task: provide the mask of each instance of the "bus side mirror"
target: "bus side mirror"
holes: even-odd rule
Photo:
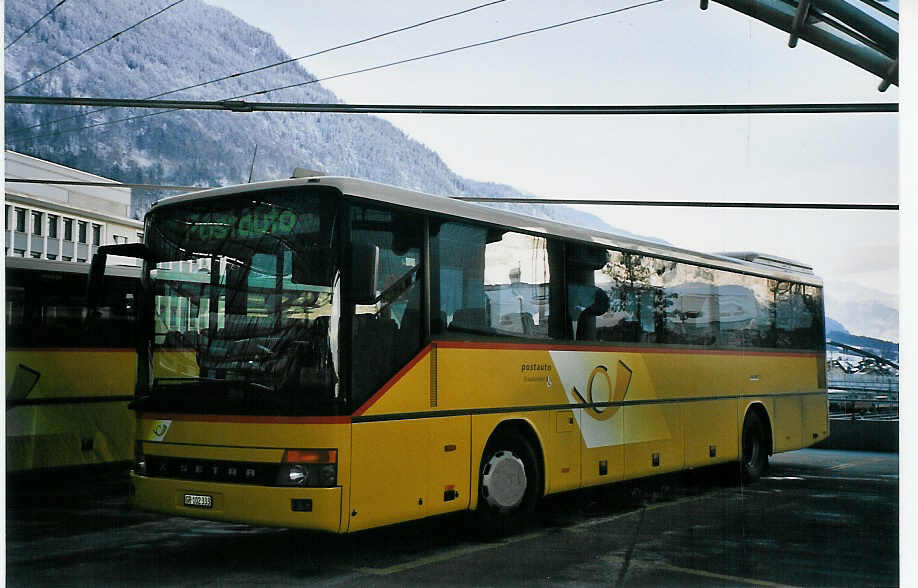
[[[14,372],[11,385],[7,392],[6,409],[8,410],[27,398],[36,385],[42,374],[20,363]],[[6,376],[9,377],[8,371]]]
[[[100,246],[92,259],[87,287],[87,306],[90,314],[101,305],[104,300],[105,288],[105,270],[108,255],[112,255],[137,258],[149,261],[153,259],[152,251],[145,245],[141,243],[124,244]]]
[[[88,279],[86,301],[87,299],[87,307],[90,313],[101,305],[104,299],[105,286],[104,282],[105,270],[107,259],[106,246],[101,246],[94,255],[91,261],[91,265]]]
[[[354,243],[351,247],[351,257],[348,280],[349,286],[348,297],[350,302],[357,304],[372,304],[376,303],[379,275],[379,263],[380,251],[378,246]]]

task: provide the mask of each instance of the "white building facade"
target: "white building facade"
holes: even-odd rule
[[[131,190],[112,180],[29,156],[5,150],[5,207],[4,228],[6,256],[27,257],[76,263],[89,263],[100,245],[142,242],[143,222],[129,218]],[[104,186],[28,183],[10,181],[16,179],[45,180],[67,182],[89,182],[111,184]],[[136,259],[111,258],[108,263],[135,265]]]

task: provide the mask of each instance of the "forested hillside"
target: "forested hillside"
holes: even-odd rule
[[[146,111],[117,108],[71,118],[95,109],[20,105],[6,105],[6,148],[126,182],[211,186],[247,182],[256,150],[252,180],[288,178],[295,167],[318,169],[330,174],[358,177],[442,195],[521,196],[510,186],[466,179],[452,172],[437,154],[383,119],[368,115],[301,113],[235,113],[208,111]],[[31,95],[148,98],[224,76],[289,59],[268,33],[258,30],[224,10],[196,0],[187,0],[57,69],[21,87],[14,87],[170,4],[164,0],[134,0],[130,2],[85,0],[63,4],[5,53],[5,82],[8,93]],[[297,62],[250,74],[161,96],[165,99],[223,100],[271,88],[295,86],[287,89],[244,98],[277,102],[335,103],[341,101]],[[50,9],[56,0],[7,0],[5,7],[5,35],[11,40]],[[597,216],[554,206],[521,206],[516,210],[609,230]],[[134,213],[139,215],[166,192],[136,192]]]

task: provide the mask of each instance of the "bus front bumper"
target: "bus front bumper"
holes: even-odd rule
[[[268,526],[291,527],[336,532],[341,532],[341,488],[290,488],[218,483],[142,476],[131,473],[131,505],[136,508],[165,514],[213,520],[236,522]]]

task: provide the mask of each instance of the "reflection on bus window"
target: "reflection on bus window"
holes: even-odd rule
[[[434,316],[435,331],[444,330],[448,333],[465,333],[541,339],[563,336],[560,327],[553,327],[551,280],[553,263],[554,249],[546,238],[450,222],[440,225],[431,240],[432,257],[438,260],[439,272],[435,277],[438,317]]]
[[[351,240],[357,246],[369,246],[379,248],[379,261],[375,304],[356,304],[352,325],[352,395],[355,406],[362,404],[420,349],[421,331],[421,286],[419,281],[420,251],[423,240],[423,224],[419,217],[381,209],[354,206],[350,208]]]
[[[108,279],[104,300],[93,316],[87,317],[85,303],[86,273],[35,270],[29,271],[18,270],[7,270],[6,295],[6,321],[7,347],[12,348],[112,348],[133,347],[135,343],[135,304],[136,280],[113,276]]]
[[[824,327],[821,317],[822,302],[820,289],[810,286],[787,282],[775,282],[774,291],[775,318],[777,346],[781,348],[796,349],[813,348],[824,342]]]
[[[194,204],[185,209],[162,209],[151,215],[147,232],[149,245],[159,262],[151,272],[154,318],[152,369],[153,393],[147,402],[150,407],[166,406],[192,412],[245,412],[255,414],[297,414],[306,411],[335,413],[340,400],[337,316],[340,312],[339,275],[336,265],[335,201],[321,193],[305,196],[295,189],[262,192],[260,199],[243,198],[226,200],[219,205]]]
[[[567,256],[567,320],[576,341],[618,342],[744,348],[819,349],[822,344],[822,302],[820,288],[784,282],[586,245],[569,245]]]

